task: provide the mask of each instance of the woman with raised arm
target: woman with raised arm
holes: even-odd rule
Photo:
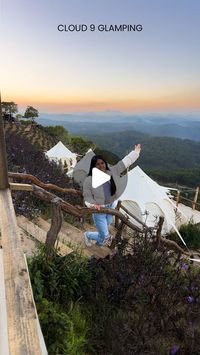
[[[111,167],[108,166],[108,164],[103,157],[99,155],[95,155],[91,160],[90,169],[88,175],[85,180],[83,186],[83,194],[85,203],[87,207],[99,210],[102,208],[115,208],[115,202],[119,197],[120,193],[121,175],[125,170],[137,160],[140,154],[141,148],[141,144],[136,144],[134,150],[132,151],[115,165]],[[92,215],[95,226],[97,227],[97,232],[88,231],[84,233],[85,244],[88,246],[92,246],[92,240],[96,241],[97,245],[101,246],[105,245],[110,246],[112,242],[112,237],[109,232],[109,226],[112,222],[112,215],[99,213],[95,213]],[[110,180],[102,184],[95,189],[92,185],[92,174],[94,167],[98,169],[102,172],[110,176]]]

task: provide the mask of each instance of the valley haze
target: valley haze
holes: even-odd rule
[[[67,129],[71,134],[82,135],[91,138],[93,134],[101,134],[116,132],[121,132],[129,130],[133,130],[155,136],[175,137],[175,138],[195,140],[196,141],[200,141],[200,112],[184,113],[143,113],[133,114],[116,111],[102,111],[104,112],[62,113],[64,114],[45,113],[41,113],[37,121],[40,124],[47,126],[51,126],[60,125]]]

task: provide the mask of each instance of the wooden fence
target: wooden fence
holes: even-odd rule
[[[199,188],[198,186],[195,190],[191,189],[190,192],[193,191],[194,191],[194,198],[192,199],[190,199],[182,195],[186,192],[183,190],[178,190],[175,199],[176,197],[176,205],[178,208],[178,204],[182,202],[183,202],[194,210],[196,209],[200,210],[200,203],[198,202],[199,194]]]

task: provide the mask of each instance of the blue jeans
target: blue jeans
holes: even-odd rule
[[[109,225],[112,223],[113,217],[112,215],[99,213],[97,213],[92,214],[92,215],[94,223],[97,229],[97,232],[88,231],[86,234],[89,239],[96,240],[98,245],[103,245],[105,238],[109,236]],[[105,208],[110,208],[110,209],[114,208],[114,204],[112,203],[113,204],[105,205]]]

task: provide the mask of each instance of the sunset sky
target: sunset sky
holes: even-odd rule
[[[15,101],[22,111],[26,105],[32,105],[42,112],[62,113],[71,112],[114,110],[133,112],[181,112],[200,111],[200,0],[194,0],[95,0],[0,0],[1,63],[0,72],[0,79],[2,97],[2,101]],[[125,24],[133,25],[141,24],[144,29],[140,32],[100,32],[97,27],[102,24],[107,26]],[[88,30],[84,32],[59,32],[56,27],[60,24],[84,24],[88,26]],[[95,31],[90,31],[89,24],[95,24]]]

